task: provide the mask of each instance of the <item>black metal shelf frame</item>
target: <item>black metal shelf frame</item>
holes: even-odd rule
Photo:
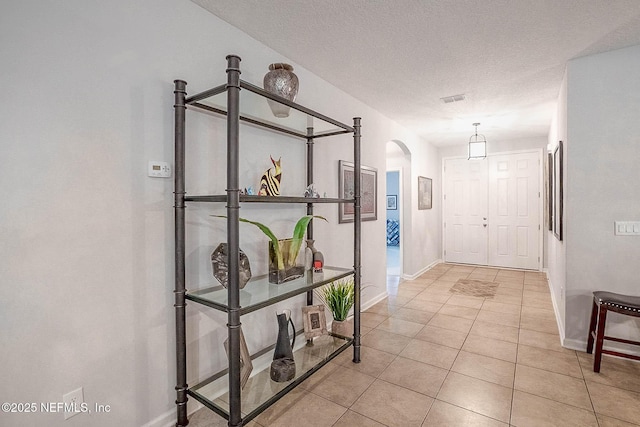
[[[175,278],[176,360],[176,388],[177,426],[187,426],[187,394],[191,395],[211,409],[228,419],[228,426],[236,427],[253,418],[291,390],[323,365],[349,346],[353,346],[353,363],[360,363],[361,249],[361,180],[354,180],[354,199],[336,198],[273,197],[240,195],[239,180],[239,126],[241,121],[284,134],[305,139],[307,146],[307,185],[313,183],[313,148],[315,139],[353,133],[354,176],[360,176],[361,163],[360,158],[361,128],[359,116],[353,119],[353,126],[349,126],[301,105],[281,98],[240,79],[240,57],[230,54],[227,58],[227,83],[187,98],[185,81],[176,80],[174,94],[175,146],[175,183],[174,200],[175,222]],[[354,263],[352,269],[343,269],[335,274],[333,279],[353,275],[355,287],[354,304],[354,336],[301,376],[289,383],[280,391],[244,416],[242,411],[240,379],[240,316],[302,293],[307,292],[307,304],[313,304],[313,289],[329,281],[321,279],[302,284],[288,292],[242,307],[239,286],[239,213],[240,203],[307,203],[307,214],[313,214],[313,204],[318,203],[354,203]],[[227,214],[227,240],[229,254],[227,299],[223,302],[194,293],[187,295],[185,271],[185,202],[225,202]],[[187,299],[227,312],[228,323],[229,368],[224,372],[213,376],[228,375],[228,413],[193,390],[189,390],[187,383],[186,346],[186,303]],[[226,195],[206,195],[186,196],[185,185],[185,117],[188,106],[211,113],[226,116],[227,134],[227,172]],[[314,127],[308,126],[305,133],[281,126],[267,120],[240,114],[240,93],[242,89],[287,106],[336,127],[335,130],[314,133]],[[226,92],[226,110],[205,104],[200,101]],[[310,222],[307,232],[307,239],[313,239],[313,226]],[[195,387],[201,387],[209,379]]]

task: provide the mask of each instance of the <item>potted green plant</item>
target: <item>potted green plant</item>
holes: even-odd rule
[[[304,276],[304,265],[297,265],[297,260],[307,227],[310,221],[314,218],[318,218],[327,221],[324,217],[316,215],[305,215],[297,221],[294,229],[292,238],[284,239],[279,239],[272,231],[269,227],[259,222],[249,220],[242,218],[238,218],[242,222],[252,224],[259,228],[269,239],[269,282],[278,284]],[[215,215],[213,216],[226,218],[226,216]]]
[[[342,336],[349,336],[353,335],[353,327],[352,322],[347,320],[350,311],[354,304],[354,280],[352,276],[332,282],[319,290],[320,296],[324,303],[331,312],[333,317],[331,329],[334,334]]]

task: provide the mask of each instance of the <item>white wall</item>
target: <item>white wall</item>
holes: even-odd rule
[[[242,57],[242,78],[259,85],[269,63],[288,60],[186,0],[156,0],[93,2],[70,0],[63,2],[27,0],[4,5],[0,14],[0,52],[2,64],[0,131],[1,186],[0,314],[4,330],[0,337],[0,358],[5,376],[0,389],[4,402],[59,402],[64,394],[82,385],[86,402],[111,405],[110,414],[82,414],[63,422],[63,414],[0,414],[0,424],[28,426],[109,426],[162,425],[174,419],[175,382],[173,290],[173,180],[147,178],[147,160],[173,160],[173,79],[186,79],[190,95],[225,81],[225,54],[234,53]],[[362,163],[385,171],[385,142],[396,138],[408,142],[417,158],[426,158],[411,179],[438,170],[436,151],[411,133],[293,63],[302,84],[298,101],[349,124],[355,115],[363,117]],[[192,193],[219,190],[224,187],[223,127],[220,120],[188,115],[188,190]],[[226,364],[221,347],[226,316],[189,303],[188,318],[189,384]],[[248,185],[268,167],[268,154],[283,155],[283,190],[299,191],[304,162],[295,163],[301,149],[288,140],[277,146],[275,136],[246,129],[243,142],[250,145],[241,179]],[[188,207],[189,231],[187,261],[189,288],[212,282],[208,254],[225,237],[221,222],[211,218],[206,207]],[[378,262],[385,249],[385,223],[380,220],[363,223],[363,262],[364,302],[385,293],[385,265]],[[317,148],[316,165],[319,191],[337,194],[338,158],[352,160],[349,141],[338,138]],[[338,225],[335,205],[318,209],[330,222],[319,226],[317,241],[329,264],[351,257],[342,241],[352,239],[352,226]],[[243,317],[252,352],[275,337],[273,311]],[[281,218],[298,215],[298,211],[243,207],[242,216],[255,215],[284,233],[294,224]],[[244,227],[242,244],[258,274],[262,268],[266,242],[259,232]],[[428,236],[439,234],[438,195],[434,193],[434,210],[417,212],[413,230]],[[410,263],[415,270],[437,258],[439,237],[429,238],[424,246],[419,244]],[[379,218],[383,218],[384,197],[378,197]],[[378,188],[384,188],[382,172]]]
[[[437,148],[421,141],[419,143],[404,140],[411,151],[411,203],[413,216],[411,223],[412,229],[410,251],[404,250],[409,253],[409,269],[404,271],[414,278],[423,272],[428,267],[441,259],[442,247],[442,231],[441,226],[442,220],[441,165]],[[432,178],[432,209],[418,210],[418,176]]]
[[[388,143],[388,147],[396,147],[387,151],[387,170],[402,170],[402,204],[401,237],[404,241],[402,248],[403,278],[408,279],[416,278],[430,266],[440,260],[441,248],[441,196],[440,187],[441,173],[437,149],[430,144],[399,131],[394,139]],[[426,210],[418,210],[418,175],[433,179],[432,209]]]
[[[640,150],[640,45],[628,48],[576,59],[568,63],[567,82],[567,158],[565,227],[566,233],[566,339],[569,345],[582,346],[586,343],[589,317],[593,291],[601,290],[638,295],[638,278],[640,274],[640,237],[614,236],[614,220],[640,220],[640,170],[638,164]],[[608,334],[637,339],[640,331],[640,321],[613,314],[608,320]]]
[[[565,322],[566,316],[565,312],[566,304],[565,298],[566,280],[566,232],[563,241],[558,240],[552,231],[545,230],[546,238],[545,263],[547,267],[547,274],[561,339],[565,344]],[[562,140],[564,147],[567,141],[567,77],[565,73],[559,94],[556,114],[553,116],[548,139],[548,152],[554,153],[559,141]],[[563,170],[567,171],[567,155],[565,147]],[[565,210],[567,207],[567,199],[565,190],[564,204]],[[566,171],[564,175],[565,181],[567,177]]]

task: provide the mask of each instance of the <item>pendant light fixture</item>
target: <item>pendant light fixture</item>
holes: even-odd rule
[[[477,132],[477,128],[481,123],[473,123],[473,126],[475,126],[475,134],[470,137],[468,145],[468,159],[482,159],[486,158],[486,139],[484,135],[479,135]]]

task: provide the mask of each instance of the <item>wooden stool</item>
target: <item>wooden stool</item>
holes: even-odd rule
[[[631,296],[608,292],[600,291],[593,292],[594,297],[587,348],[587,353],[592,354],[595,339],[594,372],[600,372],[601,358],[603,354],[608,354],[630,359],[640,360],[640,356],[632,355],[609,350],[603,350],[603,344],[604,340],[608,340],[635,345],[640,345],[640,342],[623,339],[604,335],[607,312],[611,311],[630,316],[640,317],[640,297]]]

